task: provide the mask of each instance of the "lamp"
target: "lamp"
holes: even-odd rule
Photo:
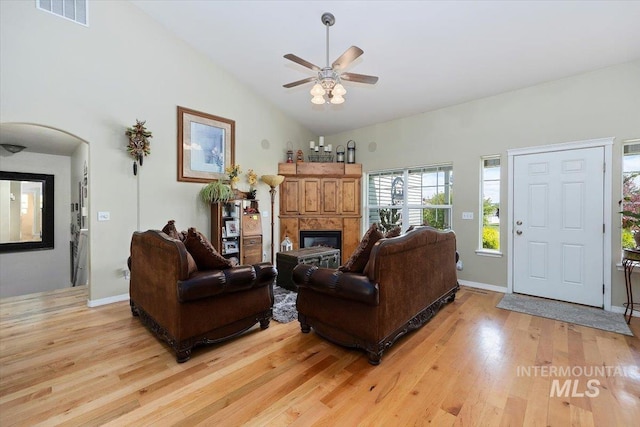
[[[263,175],[260,179],[270,187],[271,209],[271,262],[274,263],[275,261],[274,244],[274,204],[275,200],[276,188],[283,182],[285,177],[281,175]]]
[[[14,144],[9,144],[3,143],[5,144],[0,144],[4,149],[14,154],[20,152],[26,148],[25,146]]]

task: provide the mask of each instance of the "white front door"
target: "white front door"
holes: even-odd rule
[[[604,230],[604,147],[589,148],[514,156],[513,207],[513,288],[515,292],[599,307],[603,306],[604,263],[603,257]]]

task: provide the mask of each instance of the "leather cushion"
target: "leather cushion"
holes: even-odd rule
[[[384,237],[378,228],[377,223],[373,223],[364,235],[359,245],[344,265],[340,266],[338,270],[345,272],[362,273],[369,259],[369,256],[374,244],[379,240]]]
[[[188,252],[192,255],[199,270],[211,270],[232,268],[231,262],[218,253],[208,240],[202,233],[198,232],[195,228],[191,227],[188,230],[184,244]]]

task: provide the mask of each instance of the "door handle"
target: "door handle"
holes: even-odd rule
[[[522,233],[522,231],[521,230],[517,230],[516,233],[517,235],[521,235]]]
[[[516,223],[516,225],[522,225],[522,221],[518,220]]]

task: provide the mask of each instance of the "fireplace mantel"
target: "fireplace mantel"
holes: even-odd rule
[[[341,257],[343,262],[347,259],[359,244],[361,228],[361,187],[362,165],[341,163],[281,163],[278,167],[278,173],[286,177],[280,188],[280,242],[287,236],[291,239],[294,249],[299,249],[299,235],[301,230],[330,230],[341,231],[342,237]]]

